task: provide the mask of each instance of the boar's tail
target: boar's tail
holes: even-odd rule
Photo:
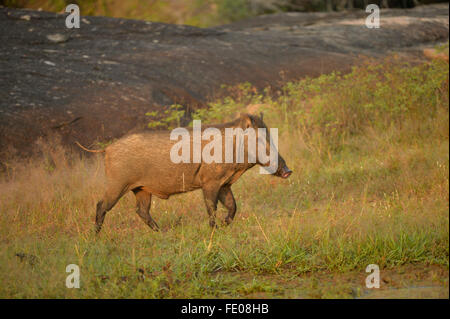
[[[82,149],[88,152],[97,153],[102,153],[106,151],[104,150],[92,150],[88,149],[82,145],[77,141],[75,141],[75,145],[76,144]]]

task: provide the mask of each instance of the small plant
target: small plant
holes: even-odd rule
[[[176,127],[181,127],[181,120],[185,113],[185,110],[183,110],[183,106],[178,104],[173,104],[168,109],[161,113],[157,111],[147,112],[146,116],[152,117],[154,120],[148,124],[148,128],[163,128],[172,129]]]
[[[447,42],[442,44],[436,45],[435,49],[436,49],[437,52],[442,53],[446,53],[448,56],[449,52],[449,43],[447,40]]]
[[[95,143],[96,147],[96,149],[104,149],[108,146],[112,144],[115,140],[113,139],[114,140],[104,141],[106,142],[99,141]]]

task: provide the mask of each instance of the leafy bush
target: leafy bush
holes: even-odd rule
[[[146,116],[152,117],[153,119],[148,125],[149,128],[157,128],[159,127],[171,129],[181,126],[181,119],[185,113],[182,106],[178,104],[172,104],[168,109],[161,113],[157,111],[147,112]]]
[[[382,130],[391,126],[400,126],[409,117],[413,116],[419,120],[434,117],[440,106],[448,110],[448,63],[439,60],[415,66],[400,62],[396,57],[380,63],[369,61],[354,67],[350,73],[344,74],[337,72],[315,78],[306,78],[296,82],[289,82],[282,88],[280,93],[274,96],[268,87],[261,93],[248,83],[227,89],[230,96],[210,104],[208,109],[202,109],[195,112],[192,117],[210,122],[230,120],[232,116],[245,111],[248,104],[262,104],[261,110],[266,112],[271,124],[288,131],[299,130],[306,136],[320,138],[328,144],[337,146],[339,142],[349,136],[362,133],[370,127]]]

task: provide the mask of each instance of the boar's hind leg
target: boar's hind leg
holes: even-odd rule
[[[152,229],[158,232],[159,228],[157,224],[152,218],[149,213],[150,208],[151,204],[151,194],[143,190],[138,188],[139,189],[133,189],[133,191],[136,197],[136,211],[137,213],[151,229]]]
[[[217,206],[218,199],[219,187],[211,186],[213,187],[204,187],[202,188],[205,202],[207,210],[209,217],[209,225],[212,227],[216,227],[215,218]]]
[[[128,189],[125,187],[113,187],[109,186],[105,193],[104,198],[97,203],[96,214],[96,224],[95,229],[96,233],[99,233],[103,224],[106,213],[110,210],[125,193]]]
[[[234,217],[236,212],[236,205],[235,200],[233,194],[229,185],[226,185],[221,188],[219,192],[219,199],[222,204],[228,209],[228,214],[226,218],[225,219],[226,224],[230,224]]]

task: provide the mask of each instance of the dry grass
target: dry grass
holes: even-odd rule
[[[230,18],[243,18],[250,15],[247,8],[243,5],[234,6],[228,8],[233,1],[225,0],[198,0],[194,1],[174,0],[165,1],[153,0],[129,0],[125,1],[117,0],[100,0],[96,1],[88,0],[77,0],[82,16],[103,16],[134,19],[168,23],[185,24],[203,27],[230,22]],[[63,13],[66,7],[70,2],[63,0],[6,0],[4,5],[15,7],[22,7],[36,10],[41,9],[47,11]],[[223,8],[227,9],[224,16]],[[238,14],[241,12],[245,15]]]
[[[201,194],[196,192],[175,196],[167,201],[153,199],[152,215],[162,228],[160,233],[152,232],[134,212],[134,195],[127,194],[107,216],[100,236],[93,235],[94,207],[103,190],[104,173],[101,154],[87,158],[73,154],[54,143],[39,143],[40,156],[27,162],[10,162],[0,184],[0,296],[6,298],[27,297],[90,298],[120,298],[241,297],[258,292],[270,297],[279,296],[292,279],[306,274],[362,272],[368,264],[377,263],[383,271],[403,265],[437,265],[448,270],[449,195],[448,91],[440,89],[448,83],[448,63],[396,72],[393,66],[382,70],[382,75],[395,74],[399,77],[388,86],[401,86],[410,76],[420,74],[426,82],[410,80],[412,94],[399,114],[375,110],[376,115],[355,109],[351,114],[335,110],[337,130],[317,129],[325,114],[299,112],[307,107],[335,107],[335,88],[341,90],[340,103],[357,93],[350,87],[346,93],[338,86],[326,87],[329,83],[321,79],[325,86],[316,88],[325,102],[317,100],[311,90],[304,91],[301,99],[294,94],[303,88],[292,86],[278,99],[266,100],[268,126],[280,128],[280,150],[294,174],[287,180],[258,174],[257,168],[248,172],[232,187],[239,207],[236,219],[230,227],[221,227],[213,233],[209,227]],[[81,267],[81,289],[65,288],[65,266],[73,262]],[[311,289],[310,297],[352,297],[335,286],[332,294],[323,289]],[[221,102],[225,110],[232,104],[238,109],[248,102],[244,99]],[[432,81],[428,77],[435,78],[434,101],[423,88]],[[448,285],[448,278],[437,277],[439,285]],[[218,114],[213,106],[208,116],[214,117]],[[333,81],[340,83],[347,81],[334,76]],[[343,126],[339,120],[353,119]],[[283,107],[289,116],[287,121],[282,111]],[[223,219],[225,210],[217,214]],[[434,111],[416,112],[426,108]],[[270,275],[273,280],[261,279]],[[412,108],[418,100],[422,104]]]

